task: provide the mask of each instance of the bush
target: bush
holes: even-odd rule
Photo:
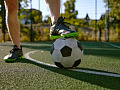
[[[30,29],[27,27],[25,27],[21,26],[20,41],[30,41]]]

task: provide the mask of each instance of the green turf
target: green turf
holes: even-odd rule
[[[33,62],[26,59],[18,60],[16,62],[12,63],[5,63],[3,59],[3,58],[8,52],[12,47],[10,42],[5,42],[7,43],[0,43],[0,90],[111,90],[111,89],[115,90],[119,90],[120,88],[120,78],[98,75],[82,73],[83,72],[77,72],[65,70],[54,68],[36,63]],[[84,57],[82,62],[79,66],[79,68],[84,69],[96,71],[105,72],[117,73],[120,74],[120,59],[119,52],[120,54],[120,49],[111,46],[104,43],[88,42],[83,42],[81,43],[84,49]],[[30,55],[30,57],[40,61],[53,64],[51,59],[50,58],[50,53],[49,51],[52,44],[52,42],[41,42],[37,43],[21,43],[23,47],[24,53],[24,54],[28,52],[40,49],[41,50]]]
[[[119,52],[120,54],[120,49],[118,49],[103,43],[91,43],[93,42],[89,43],[85,42],[86,43],[82,43],[82,45],[84,49],[84,55],[82,63],[77,67],[84,68],[86,69],[87,68],[99,70],[111,72],[116,73],[120,73],[120,62],[119,58],[120,60]],[[44,48],[48,50],[41,50],[36,52],[32,54],[30,54],[30,57],[39,61],[39,60],[43,62],[53,64],[53,63],[50,56],[50,47],[48,47]]]
[[[118,42],[112,42],[110,43],[116,45],[120,47],[120,43]]]

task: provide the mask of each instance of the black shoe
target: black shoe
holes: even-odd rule
[[[62,21],[64,21],[64,18],[60,17],[59,17],[56,23],[52,25],[51,24],[50,32],[50,36],[52,39],[56,39],[62,37],[67,38],[72,37],[76,37],[78,34],[79,33],[75,31],[70,29],[69,27],[64,24],[66,23]]]
[[[23,57],[22,46],[20,50],[17,46],[18,45],[14,45],[13,49],[9,51],[11,52],[10,53],[4,57],[4,61],[9,62],[15,61],[17,59],[21,59]]]

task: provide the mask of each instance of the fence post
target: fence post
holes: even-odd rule
[[[95,41],[97,41],[97,0],[95,0]]]
[[[30,0],[31,4],[31,18],[30,16],[31,20],[31,36],[30,41],[33,42],[33,29],[32,25],[33,27],[32,22],[33,24],[32,19],[32,0]]]
[[[110,32],[109,27],[109,0],[108,1],[108,20],[107,21],[108,25],[107,30],[108,28],[108,43],[109,41],[109,36]]]

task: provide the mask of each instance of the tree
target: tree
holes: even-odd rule
[[[111,21],[112,22],[114,22],[119,23],[120,21],[120,0],[109,0],[109,3],[108,0],[104,0],[104,2],[105,2],[107,7],[109,7],[109,12],[110,12],[109,16],[112,18]]]
[[[5,14],[4,1],[6,0],[0,0],[0,23],[2,20],[2,28],[3,38],[5,42],[5,34],[7,30],[6,31],[5,18]],[[23,4],[27,5],[27,0],[19,0],[19,11],[20,13],[20,7],[22,7],[21,3],[20,2],[25,3]],[[20,17],[20,14],[19,15]]]
[[[28,0],[18,0],[19,2],[19,9],[23,9],[21,8],[28,6]],[[2,9],[2,4],[1,6],[2,2],[2,0],[0,0],[0,17],[2,13],[1,7]],[[22,3],[21,4],[21,2],[22,2]]]
[[[51,20],[50,16],[46,15],[44,21],[42,22],[49,24],[50,25],[51,24]]]
[[[85,24],[89,26],[90,19],[88,14],[87,12],[85,19],[84,17],[85,23]]]
[[[114,29],[115,26],[117,28],[115,29],[117,33],[119,41],[120,39],[120,0],[111,0],[107,1],[109,0],[105,0],[103,1],[107,4],[105,5],[109,7],[109,21],[111,25]]]
[[[101,41],[102,36],[102,32],[105,28],[105,15],[104,14],[102,15],[101,16],[98,22],[97,23],[97,28],[99,32],[99,36],[98,40]]]
[[[38,10],[34,9],[32,9],[32,19],[33,23],[38,24],[36,23],[42,22],[42,12]],[[31,11],[28,9],[26,9],[28,14],[28,18],[30,21],[31,15]],[[40,19],[39,17],[40,14]]]
[[[78,11],[75,10],[75,0],[68,0],[64,3],[65,9],[65,13],[61,15],[64,15],[62,16],[67,18],[65,19],[70,19],[68,20],[72,19],[76,19],[78,14]],[[74,21],[75,20],[73,20],[73,21]]]
[[[28,0],[17,0],[19,1],[18,14],[18,18],[21,19],[22,19],[23,16],[20,16],[21,13],[24,7],[27,7],[29,2]],[[2,7],[3,9],[2,2],[2,1],[5,2],[3,1],[5,0],[0,0],[0,17],[2,17],[3,12],[2,9],[3,11]],[[5,15],[4,14],[4,16],[5,16]]]

